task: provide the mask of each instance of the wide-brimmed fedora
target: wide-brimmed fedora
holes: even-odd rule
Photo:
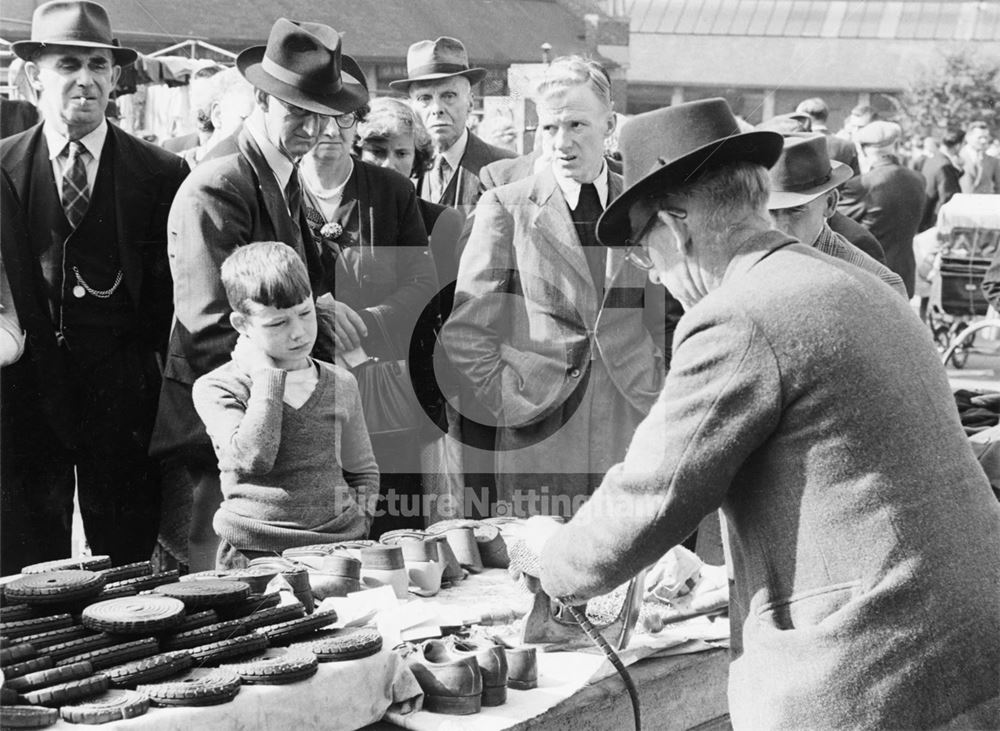
[[[294,21],[280,17],[273,25],[266,45],[247,48],[238,55],[236,62],[241,73],[253,86],[285,102],[319,114],[336,115],[350,113],[368,102],[369,96],[363,72],[355,60],[341,51],[341,37],[337,31],[324,24]]]
[[[769,209],[778,210],[807,204],[828,191],[841,185],[854,174],[850,166],[830,159],[825,136],[820,134],[786,136],[781,156],[769,172],[771,188],[768,204]]]
[[[703,172],[733,162],[753,162],[769,168],[776,162],[781,152],[783,139],[777,132],[764,131],[741,132],[735,117],[724,99],[716,98],[681,104],[638,115],[624,124],[619,137],[619,147],[623,161],[625,190],[604,212],[597,223],[597,236],[606,246],[627,246],[630,233],[629,211],[633,203],[655,192],[665,192],[684,185]]]
[[[433,41],[427,40],[416,42],[409,47],[407,54],[407,78],[391,82],[389,86],[395,89],[406,90],[411,83],[435,81],[456,76],[463,76],[469,80],[470,84],[476,84],[488,75],[486,69],[477,67],[470,67],[467,52],[463,43],[455,38],[444,36]]]
[[[55,0],[39,6],[33,11],[30,40],[13,42],[11,47],[16,56],[29,61],[37,50],[47,45],[62,45],[89,48],[102,48],[111,51],[116,64],[122,66],[132,64],[139,56],[134,49],[121,47],[112,35],[109,17],[104,7],[97,3],[84,0]]]

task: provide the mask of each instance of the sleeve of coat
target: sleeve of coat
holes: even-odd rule
[[[238,336],[229,323],[230,310],[220,276],[221,264],[235,248],[251,239],[252,218],[247,199],[253,199],[254,191],[250,186],[239,186],[226,174],[205,175],[207,171],[199,169],[180,188],[170,211],[168,226],[168,247],[174,286],[175,315],[178,326],[188,331],[187,350],[183,355],[195,374],[207,373],[228,360]]]
[[[509,293],[516,268],[513,241],[515,225],[511,214],[499,201],[491,189],[480,199],[474,215],[470,217],[471,230],[460,260],[452,312],[442,329],[441,339],[448,357],[454,367],[473,388],[479,401],[494,415],[498,415],[502,407],[501,373],[503,368],[500,350],[504,327],[508,320]]]
[[[781,381],[776,359],[761,331],[741,313],[723,313],[681,325],[666,383],[653,409],[636,430],[624,461],[612,468],[583,508],[545,544],[541,558],[541,583],[547,594],[574,605],[609,591],[657,559],[696,529],[701,518],[721,505],[734,478],[747,457],[766,440],[781,418]]]
[[[153,347],[162,358],[166,357],[169,335],[174,315],[172,278],[169,254],[164,253],[168,248],[168,225],[169,213],[180,187],[190,171],[186,162],[181,158],[177,158],[175,163],[163,174],[162,183],[157,194],[157,203],[153,216],[151,230],[157,233],[159,256],[144,257],[144,265],[148,270],[148,284],[143,284],[146,291],[144,298],[149,303],[152,325],[148,334],[153,340]]]
[[[397,254],[396,261],[397,267],[396,276],[400,286],[382,302],[369,309],[379,314],[388,332],[410,332],[418,316],[437,294],[438,288],[437,278],[415,192],[407,182],[408,195],[399,199],[399,207],[396,213],[399,222],[396,240]],[[361,314],[370,332],[376,325],[375,320],[362,310]],[[377,228],[378,220],[377,214],[374,219]]]

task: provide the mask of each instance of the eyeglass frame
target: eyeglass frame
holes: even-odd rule
[[[324,115],[298,106],[280,99],[273,97],[283,106],[290,115],[296,118],[303,119],[310,117],[321,117],[325,120],[333,119],[339,128],[344,129],[349,129],[357,123],[358,119],[356,110],[347,113],[336,115]],[[347,124],[342,123],[345,118],[349,120]]]
[[[647,272],[652,270],[655,265],[645,248],[641,243],[643,239],[652,229],[661,211],[665,211],[669,215],[679,220],[685,220],[688,212],[679,209],[663,208],[656,208],[635,237],[626,240],[628,247],[625,253],[625,260],[630,264],[640,270]]]

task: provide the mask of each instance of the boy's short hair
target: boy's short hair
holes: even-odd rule
[[[251,314],[247,305],[251,302],[261,305],[284,309],[297,306],[312,295],[307,269],[300,257],[291,247],[279,242],[257,242],[237,248],[223,263],[221,269],[221,278],[231,310],[246,315]]]

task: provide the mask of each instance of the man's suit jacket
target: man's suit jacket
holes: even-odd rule
[[[450,361],[473,386],[477,400],[503,425],[515,427],[535,422],[563,403],[575,389],[592,356],[603,358],[615,386],[632,406],[644,413],[650,408],[663,377],[663,353],[669,351],[664,292],[637,269],[626,264],[622,250],[609,249],[604,307],[599,297],[568,208],[550,169],[502,188],[486,191],[476,210],[470,239],[461,259],[453,311],[441,334]],[[620,176],[610,175],[609,201],[620,194],[623,185]]]
[[[961,192],[967,194],[1000,194],[1000,160],[985,154],[982,160],[978,161],[975,153],[965,146],[960,152],[963,162],[963,172],[960,180]]]
[[[469,131],[467,146],[459,164],[459,168],[453,174],[444,192],[435,203],[455,207],[463,208],[468,212],[477,203],[483,189],[479,175],[483,167],[496,160],[513,158],[517,155],[511,151],[488,144],[473,133]],[[418,182],[417,193],[420,198],[427,198],[424,187],[427,175],[433,173],[425,173]]]
[[[720,286],[688,310],[678,326],[672,362],[660,397],[634,436],[624,461],[608,472],[601,486],[571,521],[548,540],[541,555],[541,585],[549,595],[572,604],[609,591],[685,538],[704,516],[721,507],[727,519],[735,580],[730,602],[731,632],[736,655],[729,672],[729,709],[736,729],[932,728],[1000,693],[1000,643],[985,638],[1000,636],[1000,510],[959,422],[948,380],[926,328],[904,300],[853,265],[823,255],[772,231],[749,243],[729,265]]]
[[[251,134],[243,127],[232,140],[236,150],[204,162],[195,169],[178,191],[168,220],[168,245],[174,284],[175,319],[171,334],[152,452],[162,456],[177,448],[194,444],[211,451],[204,428],[191,403],[190,388],[197,378],[228,361],[238,335],[229,323],[230,309],[220,277],[221,264],[239,246],[258,241],[281,241],[300,252],[306,263],[315,297],[328,291],[332,282],[332,256],[314,245],[303,210],[294,222],[278,183]]]
[[[950,200],[953,195],[960,192],[960,184],[961,172],[944,153],[940,151],[924,161],[920,171],[926,182],[925,189],[926,201],[919,231],[923,231],[935,226],[938,214],[942,206]]]
[[[4,237],[3,257],[20,322],[27,334],[26,352],[16,367],[33,369],[36,381],[41,388],[42,408],[48,415],[53,430],[71,446],[75,440],[76,406],[62,365],[65,352],[57,341],[57,328],[49,304],[39,257],[51,244],[52,217],[60,205],[41,124],[0,142],[0,162],[9,179],[24,216],[28,237]],[[172,199],[188,172],[187,164],[176,156],[136,138],[110,123],[102,157],[111,154],[117,242],[124,281],[148,346],[163,360],[172,314],[172,287],[167,255],[166,222]],[[4,210],[4,216],[17,214]]]
[[[886,258],[884,250],[878,240],[863,226],[837,210],[827,221],[831,229],[845,238],[852,244],[881,264],[886,264]]]
[[[895,157],[888,156],[876,161],[868,172],[847,181],[843,186],[839,209],[846,215],[867,228],[876,238],[885,250],[886,264],[902,278],[909,296],[913,296],[915,281],[915,261],[912,243],[924,211],[924,180],[921,175],[901,165]]]

